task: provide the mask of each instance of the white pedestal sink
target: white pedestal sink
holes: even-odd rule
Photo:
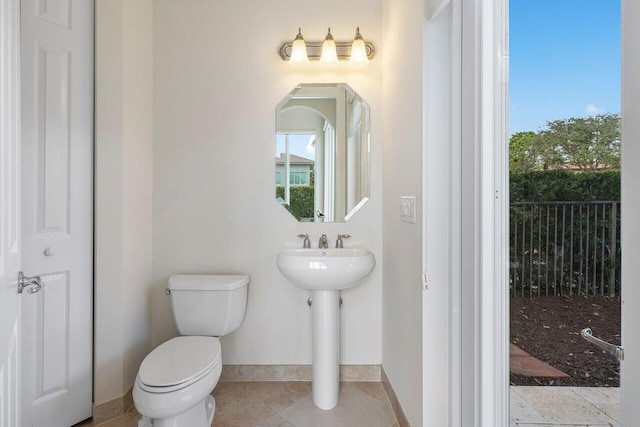
[[[326,410],[332,409],[338,404],[339,395],[339,290],[353,287],[367,277],[375,266],[375,257],[369,250],[357,248],[345,249],[284,249],[278,254],[277,265],[284,276],[297,286],[312,291],[312,323],[313,333],[312,337],[313,353],[312,378],[312,395],[314,403],[320,408]]]

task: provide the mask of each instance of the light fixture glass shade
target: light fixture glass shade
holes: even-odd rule
[[[299,27],[299,32],[296,37],[292,44],[291,53],[289,60],[290,64],[295,64],[308,63],[309,61],[307,53],[306,46],[304,39],[301,33],[301,29]]]
[[[325,65],[337,65],[339,61],[338,59],[336,45],[332,35],[331,35],[329,27],[328,33],[323,43],[321,55],[320,62]]]
[[[367,54],[367,51],[364,40],[361,35],[357,27],[356,35],[352,44],[350,57],[349,61],[351,65],[360,66],[368,65],[369,61]]]

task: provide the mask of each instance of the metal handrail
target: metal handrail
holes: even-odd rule
[[[620,361],[624,360],[624,349],[620,346],[615,345],[607,342],[594,336],[592,330],[589,328],[584,328],[580,333],[583,338],[587,341],[591,343],[613,355]]]

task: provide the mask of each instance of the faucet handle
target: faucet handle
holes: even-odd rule
[[[335,247],[338,248],[343,248],[343,240],[341,239],[349,238],[352,236],[348,234],[338,234]]]
[[[303,249],[306,248],[310,248],[311,246],[310,240],[308,234],[298,234],[298,237],[303,238]]]

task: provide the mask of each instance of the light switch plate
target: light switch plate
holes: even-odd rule
[[[401,196],[401,220],[407,222],[416,224],[416,196]]]

